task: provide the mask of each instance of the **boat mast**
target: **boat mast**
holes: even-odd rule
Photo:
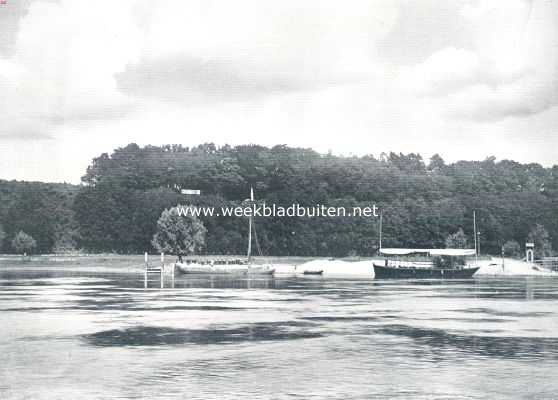
[[[252,216],[250,213],[249,219],[249,223],[248,242],[247,257],[249,262],[251,259],[251,246],[252,238],[251,240],[252,234]],[[254,200],[253,188],[251,186],[250,191],[250,201],[253,202]]]
[[[381,253],[382,247],[382,218],[383,214],[384,213],[380,212],[380,218],[379,235],[379,249]]]
[[[477,236],[476,217],[476,212],[477,211],[473,210],[473,217],[474,231],[474,235],[475,253],[475,263],[478,264],[478,257],[477,240]]]

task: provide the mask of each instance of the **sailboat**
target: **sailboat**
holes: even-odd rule
[[[175,268],[177,272],[184,274],[190,274],[243,275],[247,276],[252,275],[263,275],[272,276],[275,272],[273,265],[269,264],[257,265],[252,262],[252,235],[254,231],[255,242],[260,256],[262,255],[258,240],[255,226],[252,215],[249,217],[248,240],[247,259],[189,259],[175,263]],[[252,187],[250,193],[250,201],[254,203],[254,195]]]

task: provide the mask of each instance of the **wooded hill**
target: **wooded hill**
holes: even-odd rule
[[[472,242],[472,212],[476,209],[482,252],[499,254],[503,242],[514,240],[523,245],[530,231],[539,223],[548,231],[554,248],[558,249],[558,166],[545,168],[538,164],[522,164],[507,160],[461,161],[448,165],[437,154],[426,163],[419,154],[384,154],[380,156],[346,157],[318,153],[310,149],[294,148],[280,145],[270,148],[254,145],[230,147],[205,144],[191,148],[175,145],[141,147],[132,144],[94,159],[83,178],[81,186],[0,181],[0,222],[6,233],[2,251],[11,251],[10,238],[21,229],[36,239],[38,252],[47,252],[74,246],[96,252],[140,253],[150,249],[157,220],[163,209],[180,204],[221,206],[242,204],[253,186],[257,199],[285,207],[295,203],[305,206],[320,204],[345,207],[379,205],[384,213],[384,246],[427,247],[444,247],[446,237],[462,228]],[[373,255],[378,247],[378,219],[369,217],[301,218],[256,218],[261,248],[268,255],[330,256]],[[201,217],[207,231],[205,254],[241,254],[245,252],[247,220],[235,217]],[[202,196],[185,196],[178,192],[184,188],[201,190]]]
[[[77,224],[72,207],[76,196],[80,189],[78,185],[55,183],[27,182],[8,181],[0,180],[0,238],[4,237],[4,240],[0,240],[0,252],[13,252],[11,241],[19,231],[23,231],[31,235],[37,241],[36,253],[48,253],[54,251],[63,251],[76,248],[77,244],[76,240],[79,236]]]

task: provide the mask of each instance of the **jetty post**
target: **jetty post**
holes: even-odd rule
[[[146,251],[144,254],[145,269],[144,270],[144,287],[147,288],[148,286],[148,276],[151,272],[151,274],[158,274],[160,278],[160,287],[164,289],[164,253],[161,253],[161,265],[159,266],[154,265],[152,266],[149,265],[148,254]]]

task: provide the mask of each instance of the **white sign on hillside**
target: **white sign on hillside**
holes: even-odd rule
[[[201,191],[200,190],[188,189],[181,189],[181,194],[190,195],[200,195],[201,193]]]

